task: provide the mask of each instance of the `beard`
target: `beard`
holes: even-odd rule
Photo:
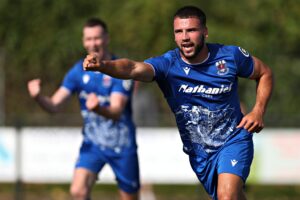
[[[182,48],[179,48],[182,55],[187,59],[191,59],[196,58],[203,48],[204,46],[205,39],[204,35],[202,35],[200,41],[200,43],[196,44],[193,43],[193,45],[195,49],[193,53],[194,54],[189,55],[185,54],[185,53],[182,46],[180,47]]]

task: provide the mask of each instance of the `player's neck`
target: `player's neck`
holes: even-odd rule
[[[195,64],[202,63],[208,59],[209,54],[209,50],[207,46],[207,44],[204,44],[203,48],[201,50],[195,58],[188,59],[181,55],[182,58],[186,63],[191,64]]]

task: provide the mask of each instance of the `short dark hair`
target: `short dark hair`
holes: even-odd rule
[[[87,20],[84,26],[85,27],[93,27],[98,26],[102,27],[105,33],[108,33],[108,29],[106,23],[102,20],[98,18],[91,18]]]
[[[174,20],[177,17],[181,18],[185,19],[183,18],[197,17],[200,21],[200,23],[204,26],[206,26],[206,16],[204,12],[199,8],[195,6],[185,6],[177,10],[174,16]]]

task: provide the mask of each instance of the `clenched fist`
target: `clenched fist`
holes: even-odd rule
[[[30,95],[32,98],[36,98],[40,93],[41,89],[41,80],[39,79],[34,79],[30,81],[29,81],[27,85],[28,91]]]
[[[91,54],[87,55],[85,59],[84,58],[83,66],[84,70],[89,71],[98,71],[98,70],[102,63],[100,62],[99,55],[96,53]]]
[[[91,111],[97,108],[98,107],[100,102],[96,94],[94,93],[90,93],[92,94],[89,94],[86,101],[86,105],[87,109]]]

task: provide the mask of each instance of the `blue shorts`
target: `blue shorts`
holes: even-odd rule
[[[210,155],[206,154],[194,156],[190,156],[190,162],[192,167],[198,178],[207,192],[214,200],[217,199],[217,194],[218,174],[227,173],[234,174],[242,178],[245,183],[250,171],[250,167],[253,159],[253,152],[254,154],[253,145],[252,134],[244,130],[242,130],[238,135],[227,142],[216,152]]]
[[[107,154],[99,149],[98,147],[90,143],[83,142],[80,151],[79,156],[75,168],[83,168],[87,169],[96,174],[97,174],[101,171],[105,164],[109,164],[111,167],[116,177],[116,180],[120,189],[125,192],[130,194],[135,193],[139,190],[140,186],[139,175],[139,166],[137,153],[136,151],[129,153],[127,153],[112,155]]]

